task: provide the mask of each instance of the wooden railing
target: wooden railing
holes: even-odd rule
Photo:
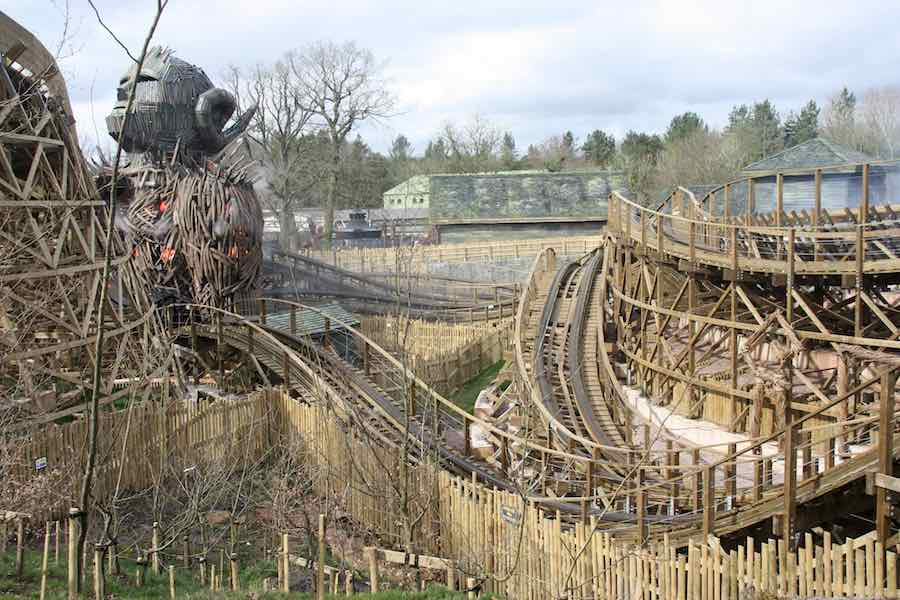
[[[819,540],[806,533],[798,547],[772,540],[748,540],[727,551],[716,537],[697,536],[682,543],[667,535],[648,543],[635,543],[596,529],[602,524],[592,519],[567,528],[517,493],[499,491],[469,479],[457,478],[423,463],[420,481],[425,482],[431,508],[416,536],[416,550],[448,558],[456,568],[481,583],[483,590],[512,597],[538,599],[576,595],[593,598],[648,597],[667,600],[700,600],[707,597],[742,598],[755,593],[779,597],[897,597],[897,554],[869,535],[837,542],[826,531]],[[120,428],[128,417],[143,428],[123,456],[126,487],[133,489],[152,484],[157,475],[144,466],[153,463],[160,450],[141,456],[160,440],[167,440],[167,452],[190,462],[235,442],[261,453],[290,437],[310,446],[306,455],[312,467],[328,464],[314,483],[320,494],[347,489],[342,506],[355,521],[395,545],[399,539],[396,517],[380,498],[366,492],[373,485],[385,485],[392,474],[379,467],[378,448],[348,434],[335,412],[321,404],[304,404],[275,389],[254,394],[246,400],[231,404],[220,402],[198,409],[184,404],[136,407],[144,416],[126,411],[112,415]],[[28,458],[47,456],[50,468],[65,467],[67,443],[79,443],[82,423],[71,423],[33,434],[23,450]],[[115,480],[116,468],[98,472],[98,483]]]
[[[784,214],[783,205],[783,175],[777,177],[775,212],[760,215],[752,211],[754,178],[744,180],[750,200],[746,214],[735,215],[729,209],[733,183],[710,193],[700,202],[689,189],[676,188],[663,204],[655,208],[645,207],[616,192],[610,193],[608,229],[650,250],[679,257],[693,264],[706,264],[730,270],[779,273],[789,276],[805,274],[845,274],[860,277],[867,273],[892,272],[900,268],[900,221],[889,202],[878,205],[870,202],[869,164],[857,165],[862,173],[861,195],[858,208],[831,215],[821,208],[821,185],[816,186],[813,215]],[[719,209],[719,193],[725,208]],[[816,177],[821,180],[821,169]]]

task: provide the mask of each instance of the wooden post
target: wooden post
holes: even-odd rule
[[[864,281],[865,247],[865,232],[869,209],[869,165],[865,163],[863,167],[862,182],[862,196],[859,206],[857,231],[856,266],[856,292],[854,316],[855,336],[861,338],[864,322],[862,293]]]
[[[467,596],[467,600],[477,600],[476,583],[476,579],[472,577],[467,577],[466,580]]]
[[[714,465],[709,465],[704,470],[704,483],[703,487],[704,503],[703,522],[704,538],[708,538],[709,536],[714,534],[714,528],[716,508],[715,503],[715,478]]]
[[[108,573],[112,576],[119,576],[119,565],[117,549],[117,544],[115,541],[111,541],[106,550],[108,562]]]
[[[586,482],[584,495],[587,497],[593,496],[594,492],[594,462],[597,450],[595,447],[592,451],[592,458],[588,461],[587,465]]]
[[[144,577],[146,565],[146,562],[143,555],[139,554],[136,560],[135,583],[135,587],[142,587],[144,582]]]
[[[230,555],[230,564],[231,586],[231,591],[237,591],[240,589],[238,556],[235,552]]]
[[[446,583],[448,591],[456,591],[456,573],[455,569],[452,564],[448,564],[446,570]]]
[[[367,547],[366,552],[368,559],[369,568],[370,588],[371,593],[378,593],[380,590],[378,565],[376,552],[376,548],[372,547]]]
[[[669,492],[670,496],[676,505],[678,500],[680,471],[677,467],[680,465],[680,452],[674,449],[674,442],[668,439],[666,442],[668,460],[667,461],[669,468],[667,472],[667,477],[671,482]]]
[[[644,488],[645,474],[643,467],[639,465],[636,470],[636,477],[635,481],[636,487],[636,503],[638,532],[638,544],[642,546],[648,541],[647,514],[647,493]]]
[[[795,438],[796,434],[793,424],[789,421],[785,427],[785,437],[784,452],[785,456],[784,477],[784,513],[782,527],[782,536],[788,546],[792,544],[794,522],[796,515],[796,457]],[[789,419],[790,410],[787,410],[785,418]],[[786,391],[786,395],[790,393]]]
[[[813,232],[816,237],[814,237],[814,255],[813,259],[817,262],[819,259],[819,249],[820,247],[817,236],[821,219],[822,182],[822,169],[816,169],[815,174],[815,200],[813,216]]]
[[[364,371],[367,377],[370,376],[370,353],[369,346],[368,342],[363,341],[363,363]]]
[[[318,556],[317,565],[316,596],[317,600],[324,600],[325,594],[325,583],[324,570],[326,555],[325,535],[326,531],[325,514],[319,514],[318,525]]]
[[[44,541],[44,549],[42,559],[40,595],[40,600],[45,600],[46,596],[47,586],[50,539],[50,522],[46,522],[46,527]]]
[[[78,565],[79,563],[77,552],[78,520],[80,513],[80,509],[74,507],[69,509],[68,526],[68,550],[67,554],[68,580],[68,596],[69,600],[75,600],[80,592],[80,581]]]
[[[185,569],[190,569],[191,565],[190,546],[190,540],[188,535],[183,536],[183,564]]]
[[[286,593],[290,593],[290,556],[289,537],[287,533],[283,533],[282,536],[282,566],[281,568],[283,577],[282,582],[282,591]]]
[[[17,536],[16,553],[16,560],[15,571],[17,579],[21,579],[24,567],[24,518],[19,515],[16,519]]]
[[[464,456],[469,457],[471,454],[471,438],[470,423],[468,418],[464,417]]]
[[[787,273],[785,290],[786,306],[786,318],[789,323],[793,323],[794,313],[794,300],[793,296],[795,273],[795,237],[796,233],[794,228],[790,228],[788,231],[787,266]]]
[[[209,585],[211,591],[215,591],[216,587],[216,576],[217,578],[216,570],[216,566],[214,562],[211,566],[210,574]]]
[[[879,428],[878,447],[879,472],[888,476],[893,476],[893,416],[895,408],[895,401],[894,392],[897,376],[896,370],[882,374],[880,384]],[[890,506],[887,501],[887,490],[880,486],[876,488],[876,517],[877,541],[884,546],[890,534]]]
[[[348,569],[345,573],[345,596],[354,596],[353,574],[352,570]]]
[[[175,568],[173,565],[169,565],[168,568],[169,581],[169,585],[170,599],[175,600],[176,596],[175,570]]]
[[[159,576],[161,573],[158,549],[159,545],[159,522],[154,521],[152,525],[152,558],[151,556],[152,564],[152,571],[155,576]]]
[[[200,577],[200,585],[205,586],[207,581],[206,566],[206,556],[201,556],[198,560],[199,565]]]
[[[762,500],[763,476],[763,469],[762,446],[756,446],[753,450],[753,499],[757,501]]]
[[[702,507],[702,473],[699,467],[701,460],[700,452],[697,448],[692,451],[692,465],[694,468],[692,499],[693,509],[696,511],[700,511]]]
[[[724,471],[725,482],[724,483],[725,495],[733,500],[737,493],[737,484],[736,480],[737,468],[737,459],[733,458],[730,462],[726,463]],[[728,447],[728,454],[733,457],[737,452],[737,444],[731,443]]]
[[[99,544],[95,544],[93,559],[94,579],[94,588],[95,600],[105,600],[105,579],[103,569],[103,546]]]
[[[55,522],[54,548],[54,564],[59,566],[60,546],[60,536],[61,530],[60,523],[57,519]]]

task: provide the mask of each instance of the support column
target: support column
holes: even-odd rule
[[[889,476],[893,476],[893,442],[895,399],[894,393],[897,375],[896,370],[882,375],[880,383],[879,429],[878,446],[879,473]],[[887,490],[882,487],[876,487],[876,517],[877,539],[884,547],[890,534],[890,507],[887,501]]]

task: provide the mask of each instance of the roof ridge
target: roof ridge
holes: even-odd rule
[[[866,154],[822,136],[817,136],[749,164],[742,169],[746,171],[761,171],[797,168],[816,167],[845,164],[865,161],[869,159]],[[791,157],[796,161],[804,158],[804,154],[807,154],[806,159],[809,164],[799,165],[783,164],[793,162],[786,157]],[[812,149],[818,147],[818,151]]]

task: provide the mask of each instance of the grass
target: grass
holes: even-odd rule
[[[287,594],[280,592],[259,593],[263,579],[267,577],[276,578],[276,572],[271,562],[258,561],[240,569],[242,592],[210,592],[206,586],[201,586],[192,573],[176,568],[176,597],[180,600],[233,600],[255,598],[259,600],[296,599],[313,599],[315,595],[308,592],[294,592]],[[15,562],[15,550],[12,546],[5,555],[0,555],[0,598],[6,600],[39,599],[41,555],[38,551],[26,551],[22,579],[14,578]],[[122,561],[122,569],[127,575],[116,577],[107,576],[106,583],[107,596],[120,600],[145,600],[169,598],[169,580],[166,572],[156,577],[148,567],[144,585],[139,588],[133,586],[135,566],[129,561]],[[425,592],[408,592],[393,590],[365,596],[374,600],[463,600],[466,594],[452,592],[440,587],[434,587]],[[62,555],[60,566],[54,566],[51,549],[47,598],[51,600],[64,600],[67,595],[67,575]],[[93,597],[92,567],[89,567],[87,585],[82,597]],[[341,594],[327,598],[345,597]]]
[[[475,402],[480,392],[489,385],[497,376],[505,365],[505,361],[501,359],[481,372],[476,376],[461,387],[456,394],[452,396],[451,400],[460,407],[470,413],[474,412]]]

